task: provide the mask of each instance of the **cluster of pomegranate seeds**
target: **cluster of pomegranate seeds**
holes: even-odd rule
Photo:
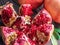
[[[12,24],[16,19],[17,15],[13,8],[13,4],[11,3],[7,3],[9,4],[4,5],[2,11],[2,15],[1,15],[3,23],[7,26],[11,26]]]
[[[20,12],[18,13],[22,13],[20,14],[25,16],[26,15],[31,16],[33,14],[32,7],[30,4],[22,4],[22,6],[20,8]]]
[[[33,15],[32,6],[30,4],[22,4],[19,10],[20,15],[17,15],[16,12],[14,10],[11,4],[9,4],[4,6],[3,10],[2,10],[2,16],[1,17],[2,17],[2,20],[4,22],[5,26],[7,26],[8,25],[9,27],[11,27],[11,28],[8,28],[8,27],[4,27],[2,28],[3,38],[5,40],[5,44],[8,45],[11,43],[11,45],[43,45],[46,44],[49,41],[54,29],[54,25],[52,24],[52,19],[50,15],[45,9],[43,9],[40,12],[38,12],[38,14],[32,19],[32,15]],[[12,44],[11,42],[13,42]],[[12,39],[12,40],[9,39]],[[14,28],[12,29],[12,28]],[[13,34],[13,33],[15,33]],[[7,40],[8,40],[8,41]],[[13,41],[12,41],[13,40]],[[6,42],[7,41],[7,42]]]
[[[42,12],[38,14],[36,14],[38,15],[34,18],[32,23],[38,26],[41,25],[46,24],[44,23],[50,24],[48,23],[52,23],[52,20],[48,14]],[[38,23],[37,24],[37,22],[38,22]]]

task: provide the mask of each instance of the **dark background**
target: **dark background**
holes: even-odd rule
[[[19,5],[17,1],[18,0],[0,0],[0,6],[4,5],[5,4],[7,3],[5,2],[9,2],[13,3],[14,8],[18,14],[19,6]],[[43,4],[42,3],[41,7],[37,8],[39,9],[34,10],[35,14],[33,15],[37,14],[38,11],[42,8],[43,8]],[[3,41],[1,35],[0,38],[0,45],[5,45]],[[60,28],[60,24],[58,24],[54,22],[53,23],[55,26],[56,27]],[[1,20],[1,15],[0,17],[0,26],[3,26],[4,25]],[[52,45],[51,42],[48,42],[47,45]],[[59,42],[60,44],[60,41],[58,41],[58,45],[59,45],[60,45]]]

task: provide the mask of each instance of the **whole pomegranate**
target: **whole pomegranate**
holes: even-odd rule
[[[55,22],[60,23],[60,0],[51,0],[53,1],[49,0],[45,0],[44,3],[44,7],[48,10],[52,17]]]
[[[23,4],[31,4],[34,10],[35,9],[37,8],[42,4],[43,0],[32,0],[34,1],[30,0],[18,0],[18,2],[20,5]]]

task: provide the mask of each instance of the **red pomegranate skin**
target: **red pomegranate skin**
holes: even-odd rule
[[[14,45],[35,45],[35,43],[27,37],[26,36],[23,32],[18,32],[18,37],[13,44]]]
[[[19,10],[20,15],[26,16],[25,15],[31,16],[33,13],[31,4],[22,4]]]
[[[30,0],[26,1],[28,0],[18,0],[18,2],[20,5],[25,4],[31,4],[33,9],[35,9],[39,7],[43,2],[43,0],[32,0],[34,1]]]
[[[14,21],[16,20],[17,15],[13,7],[13,4],[12,3],[8,3],[7,5],[6,3],[4,7],[3,5],[2,13],[1,18],[2,16],[2,20],[6,27],[7,26],[11,26]]]

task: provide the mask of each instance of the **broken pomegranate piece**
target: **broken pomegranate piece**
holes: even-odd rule
[[[50,24],[43,24],[45,25],[40,25],[37,30],[36,32],[38,44],[41,45],[41,44],[45,44],[50,40],[51,36],[53,33],[54,29],[54,25]]]
[[[17,34],[14,29],[6,27],[2,27],[2,31],[1,29],[2,35],[3,41],[4,41],[6,45],[11,45],[13,41],[17,38]]]
[[[36,15],[36,16],[32,21],[31,27],[29,33],[27,33],[28,37],[35,42],[36,42],[37,45],[43,45],[47,43],[50,39],[51,35],[53,34],[54,26],[52,23],[52,21],[51,17],[45,9],[43,10]],[[47,12],[47,13],[46,14],[46,12]]]
[[[31,16],[33,13],[31,4],[22,4],[19,10],[19,13],[24,16],[26,15]]]
[[[2,15],[1,15],[3,23],[6,25],[4,26],[11,26],[14,21],[16,20],[17,14],[14,9],[13,6],[13,4],[11,3],[7,3],[9,4],[4,5],[2,11]]]
[[[47,24],[52,23],[52,19],[49,13],[44,9],[42,9],[35,17],[32,22],[33,23],[38,26],[43,24],[47,23],[49,23]]]
[[[35,45],[35,43],[27,37],[26,36],[24,33],[19,32],[18,35],[18,37],[15,41],[13,45]]]

